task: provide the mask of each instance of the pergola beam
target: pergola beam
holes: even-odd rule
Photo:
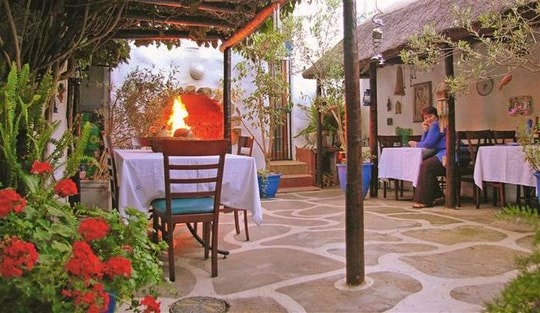
[[[130,29],[126,30],[122,30],[115,33],[113,37],[115,39],[122,39],[145,40],[165,40],[188,39],[195,40],[192,36],[189,31],[181,31],[171,30],[163,31],[151,30]],[[223,36],[215,32],[207,32],[204,40],[223,40]]]
[[[193,27],[220,28],[230,29],[234,29],[234,25],[230,23],[225,21],[212,18],[206,18],[202,19],[197,17],[188,16],[171,18],[165,17],[160,17],[150,16],[146,13],[142,11],[131,11],[125,14],[125,18],[129,20],[133,20],[142,21],[153,23],[166,24]]]
[[[254,18],[247,23],[241,28],[234,33],[228,40],[221,44],[220,48],[219,48],[222,53],[225,49],[233,46],[247,37],[258,29],[274,11],[278,7],[288,2],[290,0],[279,0],[267,6],[257,13]]]
[[[234,14],[238,14],[240,10],[227,6],[215,4],[201,4],[194,7],[202,11],[216,12]],[[192,9],[190,5],[180,3],[174,0],[140,0],[136,2],[169,7]]]

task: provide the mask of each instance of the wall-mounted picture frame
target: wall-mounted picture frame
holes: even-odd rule
[[[422,113],[422,109],[425,107],[432,106],[432,86],[431,82],[422,82],[424,83],[414,84],[413,87],[413,95],[414,99],[413,104],[414,102],[413,109],[413,122],[423,122]]]
[[[524,95],[522,96],[514,96],[509,98],[509,101],[508,114],[512,116],[523,115],[530,115],[532,112],[532,96],[528,95]]]

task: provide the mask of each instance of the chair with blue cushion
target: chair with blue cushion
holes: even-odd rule
[[[228,150],[229,144],[228,140],[186,140],[164,139],[162,143],[162,147],[164,170],[165,198],[156,199],[152,201],[153,215],[153,240],[157,243],[159,232],[168,244],[169,276],[171,281],[175,281],[174,252],[173,234],[176,224],[185,223],[203,223],[203,233],[204,255],[207,259],[211,248],[211,277],[217,276],[218,231],[220,202],[225,155]],[[189,157],[188,162],[180,157]]]

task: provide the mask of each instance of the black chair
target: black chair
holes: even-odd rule
[[[112,208],[118,211],[119,209],[118,200],[119,202],[119,187],[116,167],[114,155],[114,151],[112,139],[109,134],[104,134],[104,143],[107,155],[108,155],[107,163],[110,183],[111,198]]]
[[[392,147],[401,146],[401,136],[393,135],[378,135],[377,138],[379,145],[380,150],[382,154],[384,148],[388,147]],[[387,180],[382,180],[383,186],[383,197],[386,198],[387,194],[387,189],[391,188],[391,185],[394,181],[395,200],[399,200],[399,196],[403,197],[403,181],[396,179],[390,178]]]
[[[239,211],[242,211],[244,216],[244,226],[246,238],[246,241],[249,241],[248,217],[247,210],[243,209],[240,209],[225,207],[221,210],[225,213],[233,212],[234,216],[235,226],[235,230],[237,234],[240,234],[239,217],[238,215]],[[238,140],[237,155],[253,156],[252,155],[253,146],[254,142],[254,138],[250,136],[240,136]]]
[[[459,191],[461,190],[461,184],[464,182],[473,184],[473,195],[476,208],[479,208],[480,202],[480,190],[475,184],[473,174],[474,176],[474,167],[478,150],[482,146],[489,146],[494,144],[492,131],[488,129],[489,130],[465,131],[457,132],[456,137],[458,143],[465,141],[467,145],[469,154],[469,158],[466,163],[458,164],[456,174],[457,172],[456,178],[458,194],[456,204],[457,206],[461,206]],[[487,188],[489,184],[493,189],[493,205],[497,205],[497,197],[500,201],[503,207],[505,203],[504,184],[499,182],[483,182],[483,194],[484,202],[487,201]]]
[[[219,214],[223,173],[225,158],[229,145],[228,140],[174,140],[164,139],[162,143],[163,162],[164,170],[165,198],[156,199],[152,201],[153,215],[153,240],[157,243],[159,232],[168,245],[169,277],[171,281],[175,281],[174,250],[173,234],[176,224],[183,223],[189,224],[202,222],[203,226],[204,257],[207,259],[211,248],[211,276],[215,277],[218,273],[217,263]],[[194,164],[182,164],[181,159],[175,157],[197,157],[200,156],[214,156],[216,158],[202,159]]]
[[[536,202],[537,200],[534,191],[533,187],[526,186],[516,185],[516,204],[521,205],[524,200],[527,205],[531,205],[532,201]],[[494,142],[496,144],[503,144],[514,143],[517,141],[516,132],[515,130],[492,130]]]
[[[495,144],[504,144],[509,143],[516,142],[516,134],[515,130],[492,130],[493,142]]]

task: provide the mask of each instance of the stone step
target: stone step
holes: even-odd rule
[[[282,188],[300,187],[304,187],[313,186],[313,179],[312,175],[306,174],[285,174],[281,176],[281,177],[279,185],[278,190]]]
[[[271,161],[268,167],[270,171],[276,172],[285,175],[304,174],[308,174],[308,168],[306,163],[298,161],[288,160],[283,161]]]
[[[298,192],[315,191],[319,191],[322,189],[316,186],[303,186],[301,187],[297,187],[279,188],[277,191],[277,193],[293,193]]]

